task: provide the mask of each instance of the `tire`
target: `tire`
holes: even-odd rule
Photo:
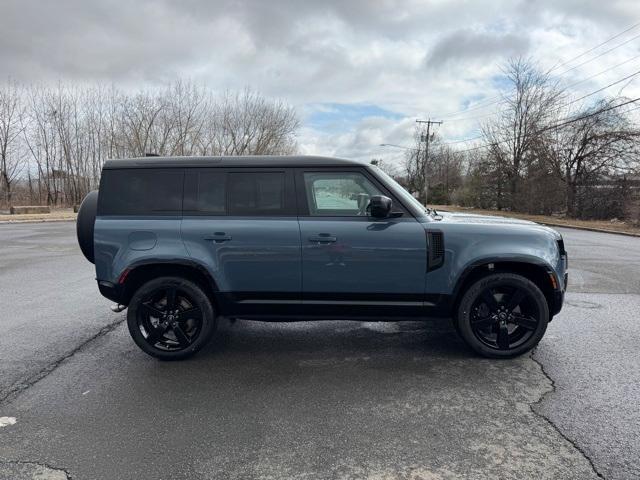
[[[528,352],[538,344],[545,332],[550,318],[548,304],[542,291],[531,281],[520,275],[508,273],[495,273],[479,279],[464,292],[454,318],[456,329],[467,345],[480,355],[490,358],[512,358]]]
[[[91,263],[95,263],[94,252],[94,226],[97,213],[98,191],[96,190],[88,193],[83,200],[78,212],[76,224],[77,238],[79,246],[83,254]]]
[[[179,360],[192,356],[208,343],[217,326],[217,319],[211,302],[200,286],[193,282],[179,277],[159,277],[144,284],[134,294],[129,304],[127,318],[129,331],[134,341],[145,353],[162,360]]]

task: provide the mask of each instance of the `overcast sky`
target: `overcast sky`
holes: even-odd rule
[[[335,155],[365,160],[375,157],[396,160],[403,151],[379,147],[380,143],[410,144],[416,117],[445,120],[439,132],[450,141],[476,136],[479,116],[490,114],[497,105],[455,114],[497,94],[504,80],[499,67],[511,56],[531,57],[547,68],[565,62],[640,21],[640,0],[425,0],[421,1],[331,0],[304,1],[260,0],[54,1],[0,0],[0,75],[28,82],[71,80],[82,82],[113,82],[125,88],[160,86],[178,77],[205,83],[215,90],[250,88],[287,101],[297,108],[303,125],[298,137],[302,153]],[[567,86],[623,62],[627,63],[575,86],[576,95],[587,93],[640,69],[640,42],[640,37],[589,62],[594,57],[640,34],[640,25],[598,49],[554,71]],[[628,96],[640,96],[640,76],[622,92]],[[603,93],[618,93],[620,85]],[[569,67],[585,64],[563,74]]]

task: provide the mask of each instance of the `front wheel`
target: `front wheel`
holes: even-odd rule
[[[127,319],[129,331],[136,344],[147,354],[163,360],[172,360],[183,359],[194,354],[204,346],[212,336],[216,326],[216,320],[210,300],[198,285],[190,281],[176,277],[161,277],[147,282],[136,291],[129,304]]]
[[[535,284],[523,276],[507,273],[495,273],[482,278],[473,284],[463,295],[458,307],[454,321],[459,334],[472,349],[481,355],[492,358],[511,358],[529,351],[537,345],[545,333],[549,319],[549,310],[544,294]]]

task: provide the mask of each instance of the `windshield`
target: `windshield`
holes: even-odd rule
[[[394,194],[401,198],[402,201],[412,205],[421,212],[427,213],[427,209],[412,195],[401,185],[390,176],[377,166],[373,165],[371,166],[375,169],[378,175],[379,175],[384,179],[388,186],[392,189]]]

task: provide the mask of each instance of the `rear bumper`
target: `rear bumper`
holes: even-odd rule
[[[111,282],[98,280],[97,282],[100,293],[106,298],[119,304],[121,304],[123,295],[122,294],[123,289],[121,285],[115,284]]]

